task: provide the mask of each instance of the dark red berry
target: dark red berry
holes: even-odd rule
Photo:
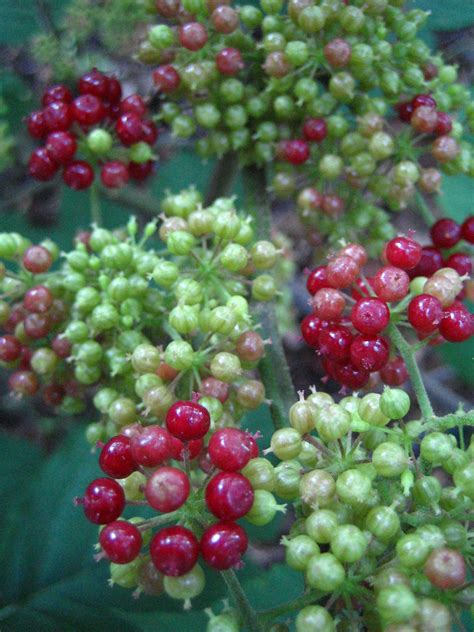
[[[42,101],[42,105],[45,107],[49,105],[54,102],[61,101],[61,102],[70,103],[73,99],[73,95],[70,89],[66,85],[58,84],[48,87],[43,94]]]
[[[101,450],[99,461],[99,465],[105,474],[113,478],[125,478],[137,469],[136,463],[132,455],[131,442],[129,438],[121,434],[110,439]]]
[[[225,76],[233,76],[235,75],[244,68],[244,63],[240,51],[235,48],[228,47],[220,51],[216,56],[215,60],[218,71]]]
[[[142,545],[142,537],[140,532],[136,526],[129,522],[125,521],[115,521],[106,525],[100,533],[99,542],[108,559],[115,564],[126,564],[132,561],[139,555]]]
[[[340,38],[335,38],[324,47],[324,56],[331,66],[335,68],[341,68],[347,65],[350,59],[351,53],[351,46],[344,40]]]
[[[252,437],[243,431],[236,428],[223,428],[213,433],[209,442],[208,451],[211,462],[219,469],[230,472],[240,470],[246,465],[252,457],[252,444],[255,443]]]
[[[399,236],[389,241],[386,246],[384,253],[387,260],[392,265],[405,270],[409,270],[415,267],[420,261],[422,254],[422,247],[418,242],[410,238]]]
[[[246,551],[248,544],[248,538],[243,528],[234,522],[222,522],[211,525],[204,533],[201,539],[201,551],[203,558],[209,566],[217,570],[225,570],[237,566],[241,563],[241,557]]]
[[[53,350],[59,357],[64,359],[69,357],[72,349],[72,345],[66,337],[57,336],[51,341],[51,346]]]
[[[129,177],[139,182],[143,181],[153,172],[154,161],[151,160],[141,164],[130,162],[128,165]]]
[[[218,33],[229,34],[236,30],[239,23],[239,17],[237,11],[231,7],[224,4],[216,7],[211,15],[211,22]]]
[[[11,374],[8,380],[8,385],[11,392],[16,395],[21,397],[34,395],[39,390],[39,383],[35,374],[29,370],[20,370]]]
[[[311,295],[315,295],[320,289],[330,287],[327,276],[326,266],[319,266],[311,271],[307,278],[306,285],[308,291]]]
[[[104,185],[109,188],[120,188],[125,185],[126,185],[129,179],[129,173],[127,165],[117,160],[106,162],[101,169],[101,180]]]
[[[284,141],[282,146],[283,152],[283,156],[285,160],[294,165],[298,165],[303,163],[309,159],[310,153],[308,145],[304,140],[299,140],[294,140]]]
[[[99,97],[90,94],[83,94],[75,99],[72,104],[71,107],[74,118],[80,125],[90,126],[99,123],[105,116],[106,112],[103,104]]]
[[[356,368],[371,372],[378,371],[387,363],[389,356],[389,345],[386,339],[380,336],[370,336],[358,335],[352,341],[350,349],[350,359],[352,363]]]
[[[108,102],[114,104],[120,101],[122,94],[122,89],[120,81],[114,76],[108,78],[108,85],[106,98]]]
[[[445,112],[441,112],[437,111],[437,122],[435,131],[438,136],[446,135],[450,133],[452,129],[452,120],[450,116]]]
[[[368,371],[362,368],[358,368],[350,362],[344,364],[334,363],[333,368],[333,375],[334,379],[344,386],[353,390],[356,390],[366,385],[369,379],[370,375]]]
[[[68,164],[63,171],[63,179],[66,185],[75,190],[80,190],[88,188],[92,183],[94,179],[94,173],[92,167],[87,161],[77,160]]]
[[[96,524],[106,524],[115,521],[121,514],[125,506],[125,495],[123,489],[118,482],[112,479],[103,477],[95,480],[90,483],[86,490],[82,501],[84,512],[88,520]]]
[[[116,122],[115,128],[118,136],[123,145],[129,146],[141,141],[143,137],[143,128],[141,118],[135,113],[130,112],[121,115]]]
[[[69,129],[73,121],[72,109],[69,104],[62,102],[53,102],[44,109],[43,114],[46,127],[50,131],[65,131]]]
[[[334,288],[339,289],[343,289],[348,287],[355,281],[359,274],[360,268],[356,261],[352,257],[345,255],[337,256],[330,260],[327,265],[327,276],[329,284]]]
[[[326,320],[338,320],[342,315],[345,308],[345,297],[340,291],[333,288],[321,288],[311,300],[311,306],[314,313],[320,318]]]
[[[77,149],[77,144],[75,135],[70,132],[64,131],[57,131],[49,134],[46,141],[46,149],[48,153],[54,161],[60,164],[66,164],[72,159]]]
[[[43,111],[32,111],[26,119],[27,128],[29,133],[33,138],[40,139],[44,137],[48,132],[48,127],[46,124]]]
[[[390,386],[399,386],[408,380],[408,372],[402,357],[396,357],[389,361],[380,371],[380,377],[384,383]]]
[[[368,297],[359,299],[352,309],[351,316],[351,321],[354,327],[363,334],[374,335],[379,333],[388,325],[390,318],[390,312],[386,303],[376,298]]]
[[[28,337],[32,339],[39,339],[45,337],[49,332],[51,327],[51,323],[48,314],[42,313],[31,313],[25,318],[24,322],[24,326],[25,332]]]
[[[466,275],[470,276],[472,272],[472,263],[471,258],[468,254],[460,253],[454,253],[446,260],[445,265],[457,271],[460,276]]]
[[[22,343],[14,336],[8,334],[0,337],[0,362],[12,362],[16,360],[20,357],[22,349]]]
[[[318,142],[322,142],[326,138],[327,134],[327,126],[325,120],[322,118],[311,118],[306,120],[303,126],[303,133],[306,140]]]
[[[23,255],[22,262],[25,269],[35,274],[44,273],[52,266],[52,257],[49,251],[41,245],[37,245],[35,246],[30,246]]]
[[[433,108],[436,108],[437,104],[435,99],[431,95],[423,94],[417,94],[412,100],[412,104],[414,108],[425,106]]]
[[[166,576],[177,577],[181,576],[189,572],[195,565],[197,561],[199,553],[199,545],[198,541],[192,532],[184,527],[177,525],[162,529],[155,534],[150,544],[150,552],[153,563],[158,570]]]
[[[403,102],[405,103],[400,103],[395,106],[396,111],[397,110],[399,118],[404,122],[409,123],[414,110],[414,108],[411,102]]]
[[[462,238],[470,243],[474,243],[474,216],[470,216],[462,223],[461,230]]]
[[[466,566],[464,558],[461,552],[457,550],[445,547],[441,547],[433,550],[428,557],[424,566],[424,574],[435,587],[441,590],[452,590],[460,587],[466,582]]]
[[[170,64],[166,64],[158,67],[152,74],[153,81],[158,90],[166,94],[174,92],[179,86],[181,82],[180,76],[175,67]]]
[[[349,359],[351,344],[353,337],[350,330],[343,326],[339,326],[321,330],[319,336],[319,349],[321,354],[326,355],[336,362],[344,361]]]
[[[103,74],[95,68],[94,68],[86,73],[79,79],[78,86],[79,93],[82,95],[92,95],[101,99],[109,99],[109,79]]]
[[[59,384],[50,384],[45,386],[42,393],[43,400],[46,405],[53,407],[59,406],[62,403],[65,393],[63,386]]]
[[[174,436],[183,441],[203,438],[208,431],[210,426],[210,416],[208,410],[198,403],[191,401],[178,401],[171,406],[168,411],[166,417],[166,425],[170,433]]]
[[[142,123],[142,140],[150,145],[154,145],[158,137],[158,131],[157,127],[153,122],[145,119]]]
[[[413,278],[419,276],[423,276],[430,277],[443,266],[443,261],[442,254],[435,248],[427,246],[429,247],[423,247],[420,261],[414,268],[410,270],[410,276]]]
[[[208,36],[206,29],[203,25],[197,22],[189,22],[179,27],[178,35],[180,43],[189,50],[194,51],[200,50],[207,42]]]
[[[168,513],[177,509],[185,503],[190,493],[190,483],[186,473],[179,469],[165,466],[155,470],[152,475],[148,478],[145,489],[145,495],[150,505],[155,509],[164,513]]]
[[[470,338],[474,332],[474,317],[463,305],[455,304],[445,309],[439,326],[439,330],[444,339],[450,342],[462,342]]]
[[[177,438],[170,435],[170,458],[182,462],[187,458],[189,460],[196,458],[201,452],[203,448],[203,440],[199,439],[183,442]]]
[[[322,329],[330,326],[330,323],[312,314],[306,316],[303,320],[301,324],[301,330],[302,336],[305,341],[308,345],[312,347],[317,348],[319,344],[319,335]]]
[[[127,113],[129,112],[137,114],[139,117],[143,117],[147,111],[147,107],[144,100],[140,95],[136,94],[132,94],[121,101],[120,106],[120,113]]]
[[[41,147],[34,150],[31,154],[28,165],[29,174],[36,179],[42,181],[47,181],[53,178],[57,171],[58,167],[57,163],[52,159],[45,148]]]
[[[28,289],[23,298],[23,305],[28,311],[38,313],[44,313],[48,311],[52,305],[53,301],[53,296],[51,292],[47,287],[40,285]]]
[[[385,266],[379,269],[372,279],[371,284],[378,298],[388,302],[399,301],[405,297],[409,291],[410,279],[407,273],[403,270],[394,266]]]
[[[426,334],[433,333],[438,327],[443,317],[443,308],[439,300],[434,296],[427,294],[420,294],[412,299],[408,305],[407,314],[410,324],[419,332]]]
[[[135,433],[131,441],[131,453],[134,459],[137,463],[146,467],[155,467],[161,464],[162,462],[170,457],[172,437],[167,430],[156,425],[152,425],[141,429],[139,432]]]
[[[209,482],[206,488],[205,495],[205,499],[209,510],[217,517],[222,520],[236,520],[244,516],[251,509],[254,499],[254,491],[248,479],[239,473],[233,472],[221,472],[213,477]]]
[[[433,225],[430,230],[430,234],[434,245],[438,248],[450,248],[457,244],[461,237],[461,226],[455,221],[448,218],[442,218]]]

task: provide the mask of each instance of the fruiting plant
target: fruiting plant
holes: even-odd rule
[[[418,34],[429,14],[405,7],[405,0],[260,0],[260,4],[232,6],[223,0],[161,0],[140,3],[134,14],[146,23],[136,55],[148,76],[149,94],[120,80],[120,72],[91,67],[73,83],[53,83],[37,96],[42,106],[25,118],[26,131],[42,146],[32,149],[25,171],[42,185],[90,191],[91,227],[78,233],[67,253],[49,237],[37,244],[15,232],[0,232],[0,363],[8,372],[8,388],[13,398],[33,398],[62,418],[89,412],[83,431],[98,472],[66,511],[83,513],[98,529],[95,560],[109,563],[110,583],[131,593],[180,600],[192,621],[196,598],[209,616],[206,632],[334,632],[450,632],[473,611],[474,413],[461,406],[439,416],[431,401],[417,359],[430,346],[466,343],[474,334],[472,270],[474,215],[457,222],[434,208],[444,176],[474,173],[468,133],[474,131],[474,108],[454,66],[433,54]],[[179,192],[143,198],[143,188],[152,180],[161,142],[178,147],[191,140],[197,159],[219,159],[206,196],[188,181]],[[274,529],[276,555],[296,576],[301,593],[287,602],[283,585],[272,593],[272,607],[264,610],[241,580],[246,561],[254,557],[253,533]],[[282,342],[283,328],[301,332],[300,350],[309,347],[324,371],[317,389],[308,378],[297,399]],[[274,229],[271,201],[282,197],[305,232],[312,266],[305,275],[296,268],[297,250],[282,224]],[[104,227],[99,198],[124,195],[131,206],[146,206],[149,219],[132,215],[125,226]],[[306,283],[308,304],[299,324],[294,324],[292,281]],[[230,597],[220,614],[213,613],[207,591],[217,578]],[[77,0],[68,18],[82,13]]]

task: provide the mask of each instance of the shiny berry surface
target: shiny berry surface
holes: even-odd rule
[[[73,189],[78,190],[86,189],[91,185],[94,180],[94,172],[91,166],[88,162],[81,160],[76,160],[68,164],[63,171],[63,179],[66,185]]]
[[[389,241],[385,248],[385,255],[389,263],[404,270],[409,270],[415,267],[420,261],[422,254],[422,247],[418,242],[410,238],[400,236]]]
[[[390,313],[386,303],[376,298],[365,298],[359,299],[352,309],[351,318],[352,323],[357,330],[363,334],[374,335],[380,333],[388,325],[390,317]]]
[[[123,435],[119,435],[110,439],[104,446],[101,451],[99,459],[99,465],[105,474],[113,478],[125,478],[131,474],[138,467],[132,455],[131,446],[131,442],[129,438]]]
[[[96,524],[106,524],[115,521],[121,514],[125,505],[125,497],[123,489],[115,480],[108,478],[98,478],[90,483],[86,490],[82,501],[84,512],[88,520]]]
[[[209,482],[206,488],[205,495],[206,504],[211,512],[217,517],[222,520],[236,520],[244,516],[250,509],[253,503],[254,497],[254,491],[248,479],[242,475],[235,472],[223,472],[214,476]]]
[[[167,527],[162,529],[155,534],[150,544],[150,552],[153,563],[158,570],[166,576],[173,577],[179,577],[189,572],[195,565],[197,561],[199,553],[199,543],[194,534],[188,529],[179,525],[177,526]]]
[[[248,538],[243,528],[238,524],[231,522],[222,522],[211,525],[204,533],[201,539],[201,553],[203,558],[208,565],[217,570],[224,570],[238,566],[241,562],[241,557],[246,551],[248,544]]]
[[[186,441],[203,438],[208,431],[210,426],[210,415],[206,408],[195,402],[189,401],[178,401],[169,408],[166,417],[166,425],[169,432],[182,441]]]
[[[439,248],[450,248],[457,244],[461,237],[461,228],[458,223],[451,219],[447,218],[443,218],[439,220],[431,227],[430,234],[434,245]]]
[[[159,465],[169,457],[171,453],[171,446],[172,438],[167,430],[158,426],[153,425],[141,429],[131,438],[131,453],[134,459],[137,463],[146,467],[155,467]]]
[[[429,334],[435,331],[438,327],[443,317],[443,309],[439,300],[435,297],[428,294],[422,294],[413,298],[410,302],[407,309],[407,314],[410,324],[418,331],[425,334]]]
[[[108,559],[112,562],[118,564],[126,564],[134,560],[140,552],[142,544],[142,537],[137,527],[130,523],[125,521],[115,521],[106,525],[102,530],[99,537],[99,542]]]
[[[209,442],[208,449],[210,460],[216,467],[222,470],[230,472],[240,470],[246,465],[252,456],[252,447],[250,443],[251,437],[241,430],[234,428],[224,428],[213,433]]]
[[[166,513],[176,510],[186,502],[190,492],[190,483],[188,477],[182,470],[172,467],[165,466],[154,471],[147,481],[145,489],[145,495],[151,507],[161,512]]]

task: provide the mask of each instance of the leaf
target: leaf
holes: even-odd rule
[[[431,12],[426,25],[429,30],[445,31],[454,30],[471,26],[474,21],[474,4],[463,0],[447,0],[435,2],[432,0],[417,0],[416,7]]]
[[[26,39],[37,31],[41,29],[41,25],[39,8],[40,2],[36,2],[32,0],[28,2],[4,0],[0,0],[0,22],[2,25],[2,33],[1,42],[4,44],[14,45],[26,43]],[[51,0],[43,4],[49,5],[53,19],[57,17],[67,4],[67,0]]]

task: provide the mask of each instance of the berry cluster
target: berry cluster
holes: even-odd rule
[[[158,136],[157,126],[147,116],[147,106],[143,98],[136,93],[122,99],[122,86],[117,78],[107,76],[94,68],[80,77],[77,87],[78,97],[65,85],[54,85],[45,90],[42,99],[42,109],[31,113],[26,120],[28,131],[33,138],[44,141],[44,146],[36,149],[31,154],[28,167],[30,175],[41,181],[51,180],[61,168],[64,183],[72,189],[80,190],[89,188],[94,183],[94,167],[100,168],[100,178],[103,185],[110,188],[121,188],[131,179],[142,181],[151,173],[154,161],[152,150]]]
[[[327,393],[313,391],[306,399],[302,393],[289,412],[290,426],[276,431],[271,440],[271,450],[282,462],[273,470],[279,482],[277,494],[293,504],[297,518],[284,540],[286,562],[290,567],[305,574],[306,584],[315,591],[313,603],[301,609],[296,618],[296,631],[334,630],[342,608],[346,619],[367,629],[381,629],[394,632],[402,629],[425,630],[439,629],[448,632],[452,624],[450,607],[457,603],[461,593],[468,599],[467,574],[467,566],[473,562],[472,529],[463,519],[474,509],[474,440],[466,450],[454,436],[426,426],[422,421],[403,421],[410,408],[410,398],[404,391],[386,387],[383,394],[369,393],[360,399],[355,396],[345,397],[337,405]],[[444,477],[435,475],[440,467]]]
[[[153,72],[154,83],[162,100],[160,117],[176,137],[186,139],[197,136],[196,150],[202,158],[236,151],[244,164],[272,165],[273,171],[272,192],[278,197],[296,196],[301,219],[334,243],[350,234],[375,248],[392,236],[384,206],[397,210],[406,206],[418,187],[430,194],[438,190],[442,173],[420,160],[428,148],[446,174],[473,173],[470,143],[460,141],[464,127],[455,117],[455,111],[470,107],[470,93],[456,82],[457,70],[431,54],[428,46],[416,35],[429,14],[417,9],[404,12],[402,2],[347,3],[335,0],[316,6],[296,0],[261,0],[260,7],[245,5],[235,9],[226,3],[187,0],[155,3],[161,22],[151,27],[139,56],[148,64],[161,63]],[[399,103],[398,110],[414,126],[400,131],[391,106]],[[438,134],[434,142],[418,134],[428,131]]]
[[[207,409],[194,400],[176,402],[167,411],[164,425],[130,426],[103,445],[98,463],[108,478],[100,478],[91,482],[80,502],[88,519],[96,524],[105,525],[100,532],[99,543],[103,553],[98,557],[105,557],[115,565],[126,565],[135,571],[135,585],[146,591],[140,580],[140,571],[151,559],[157,577],[162,578],[164,592],[172,597],[188,600],[200,593],[204,586],[202,569],[197,565],[199,554],[212,569],[225,570],[242,565],[241,558],[248,546],[248,538],[244,528],[235,522],[244,516],[252,524],[264,525],[272,520],[278,507],[272,495],[267,492],[262,496],[255,491],[250,481],[241,471],[258,461],[258,447],[254,437],[247,432],[231,427],[209,432],[212,420]],[[120,518],[127,504],[141,500],[160,515],[153,518],[125,520]],[[141,553],[143,545],[147,545],[147,552]],[[161,526],[170,522],[177,523],[173,526]],[[152,535],[153,527],[160,528]]]
[[[254,328],[247,298],[262,301],[270,300],[276,294],[276,282],[268,273],[278,258],[279,249],[268,241],[255,241],[249,219],[238,215],[231,200],[219,199],[210,207],[202,208],[200,195],[193,189],[163,199],[164,214],[155,248],[147,246],[158,228],[154,222],[145,226],[143,239],[136,241],[137,224],[133,218],[125,231],[112,232],[96,227],[90,232],[82,233],[58,270],[49,270],[59,253],[54,243],[32,246],[16,234],[0,234],[0,257],[18,263],[18,272],[3,270],[2,288],[9,301],[0,302],[0,316],[5,335],[0,338],[0,360],[15,370],[10,377],[10,389],[17,395],[31,395],[41,389],[44,401],[69,413],[82,410],[86,387],[95,388],[93,403],[102,416],[99,422],[89,425],[87,435],[92,444],[116,434],[122,427],[140,421],[163,420],[172,403],[198,390],[201,394],[200,403],[210,410],[213,428],[233,425],[249,410],[259,407],[265,399],[264,385],[251,374],[265,351],[265,342]],[[167,255],[160,253],[166,243]]]
[[[386,384],[399,385],[408,378],[402,359],[391,355],[390,339],[385,334],[390,332],[389,324],[410,324],[420,339],[426,339],[432,344],[443,341],[460,342],[468,339],[474,332],[474,318],[460,300],[463,296],[463,281],[471,271],[470,257],[461,253],[453,254],[443,263],[443,256],[436,248],[424,247],[411,237],[397,236],[385,245],[382,256],[383,264],[371,277],[364,277],[363,267],[367,262],[367,254],[364,248],[357,244],[346,245],[331,257],[327,265],[317,267],[311,271],[307,279],[307,288],[312,297],[310,303],[313,311],[302,320],[301,330],[304,341],[320,353],[326,373],[345,387],[357,389],[367,385],[371,373],[380,372],[380,377]],[[458,227],[458,240],[462,230],[453,220],[441,219],[432,227],[432,236],[435,243],[448,247],[449,227]],[[473,218],[468,218],[463,226],[463,234],[467,235]],[[451,239],[451,246],[458,242]],[[350,290],[350,295],[341,291]]]

